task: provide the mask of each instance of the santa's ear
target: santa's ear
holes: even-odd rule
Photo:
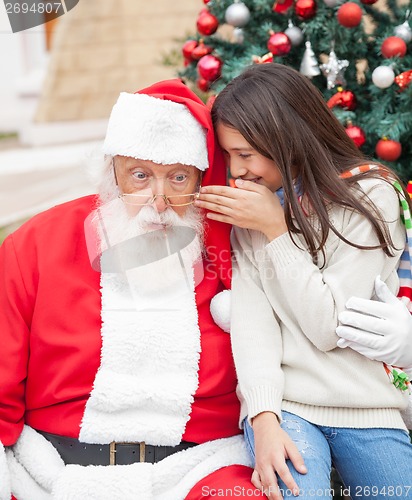
[[[230,333],[231,319],[231,290],[224,290],[213,297],[211,301],[210,308],[211,314],[215,322],[221,329],[227,333]]]

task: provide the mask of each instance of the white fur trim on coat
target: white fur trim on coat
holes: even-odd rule
[[[11,488],[9,471],[6,458],[5,450],[3,445],[0,440],[0,500],[10,500],[11,496]]]
[[[196,483],[211,473],[223,467],[234,464],[251,465],[243,440],[242,436],[238,436],[205,443],[170,456],[156,464],[139,463],[122,466],[67,466],[55,485],[53,498],[60,500],[116,500],[183,500]]]
[[[6,454],[11,480],[11,490],[14,496],[20,500],[51,500],[51,494],[53,486],[59,475],[64,469],[64,463],[57,451],[44,437],[28,426],[24,426],[23,430],[16,444],[11,448],[7,449]]]
[[[107,155],[115,156],[120,155],[152,161],[163,165],[179,163],[186,165],[192,165],[203,171],[209,167],[205,130],[191,113],[185,105],[168,100],[164,100],[143,94],[131,94],[122,92],[112,110],[102,151]]]
[[[15,447],[6,451],[8,466],[12,480],[12,492],[20,500],[105,500],[183,500],[194,486],[205,477],[223,467],[237,464],[251,466],[250,460],[241,435],[208,442],[172,455],[156,464],[138,463],[127,465],[105,466],[88,466],[72,465],[62,466],[61,460],[56,451],[45,438],[26,426]],[[37,452],[33,447],[38,445]],[[4,499],[10,500],[10,495]]]
[[[180,443],[191,411],[191,407],[198,384],[198,366],[200,354],[200,334],[194,288],[194,271],[191,263],[199,257],[194,257],[193,245],[200,251],[199,243],[197,239],[180,252],[146,265],[129,270],[122,274],[101,273],[102,310],[102,340],[101,361],[82,421],[79,439],[86,443],[143,442],[154,445],[176,445]]]
[[[231,290],[223,290],[223,291],[215,295],[211,301],[210,305],[210,309],[212,317],[215,322],[221,329],[227,333],[230,333],[231,319]]]

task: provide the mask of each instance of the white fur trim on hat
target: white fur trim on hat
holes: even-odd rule
[[[203,171],[208,168],[208,155],[205,130],[191,113],[185,105],[168,100],[160,99],[143,94],[131,94],[122,92],[112,110],[103,149],[104,154],[113,156],[120,155],[147,160],[166,165],[178,163],[186,165],[192,165]]]

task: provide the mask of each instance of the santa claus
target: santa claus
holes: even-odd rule
[[[230,285],[229,226],[212,221],[205,223],[202,212],[192,205],[202,184],[225,184],[225,170],[221,153],[215,145],[209,110],[179,79],[155,84],[135,94],[122,93],[112,111],[104,144],[105,159],[98,196],[88,196],[53,208],[33,218],[5,240],[1,248],[0,327],[2,342],[0,373],[0,500],[9,500],[12,495],[19,500],[56,499],[187,499],[264,496],[249,482],[252,473],[238,425],[239,405],[236,395],[236,379],[227,329],[227,317],[218,303],[227,302],[226,291]]]

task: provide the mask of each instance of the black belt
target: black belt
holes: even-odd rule
[[[178,446],[156,446],[143,443],[125,443],[113,442],[109,444],[90,444],[81,442],[77,439],[53,434],[41,431],[37,431],[41,434],[56,448],[65,464],[76,464],[85,466],[90,465],[126,465],[138,462],[156,463],[177,452],[197,445],[197,443],[182,441]]]

